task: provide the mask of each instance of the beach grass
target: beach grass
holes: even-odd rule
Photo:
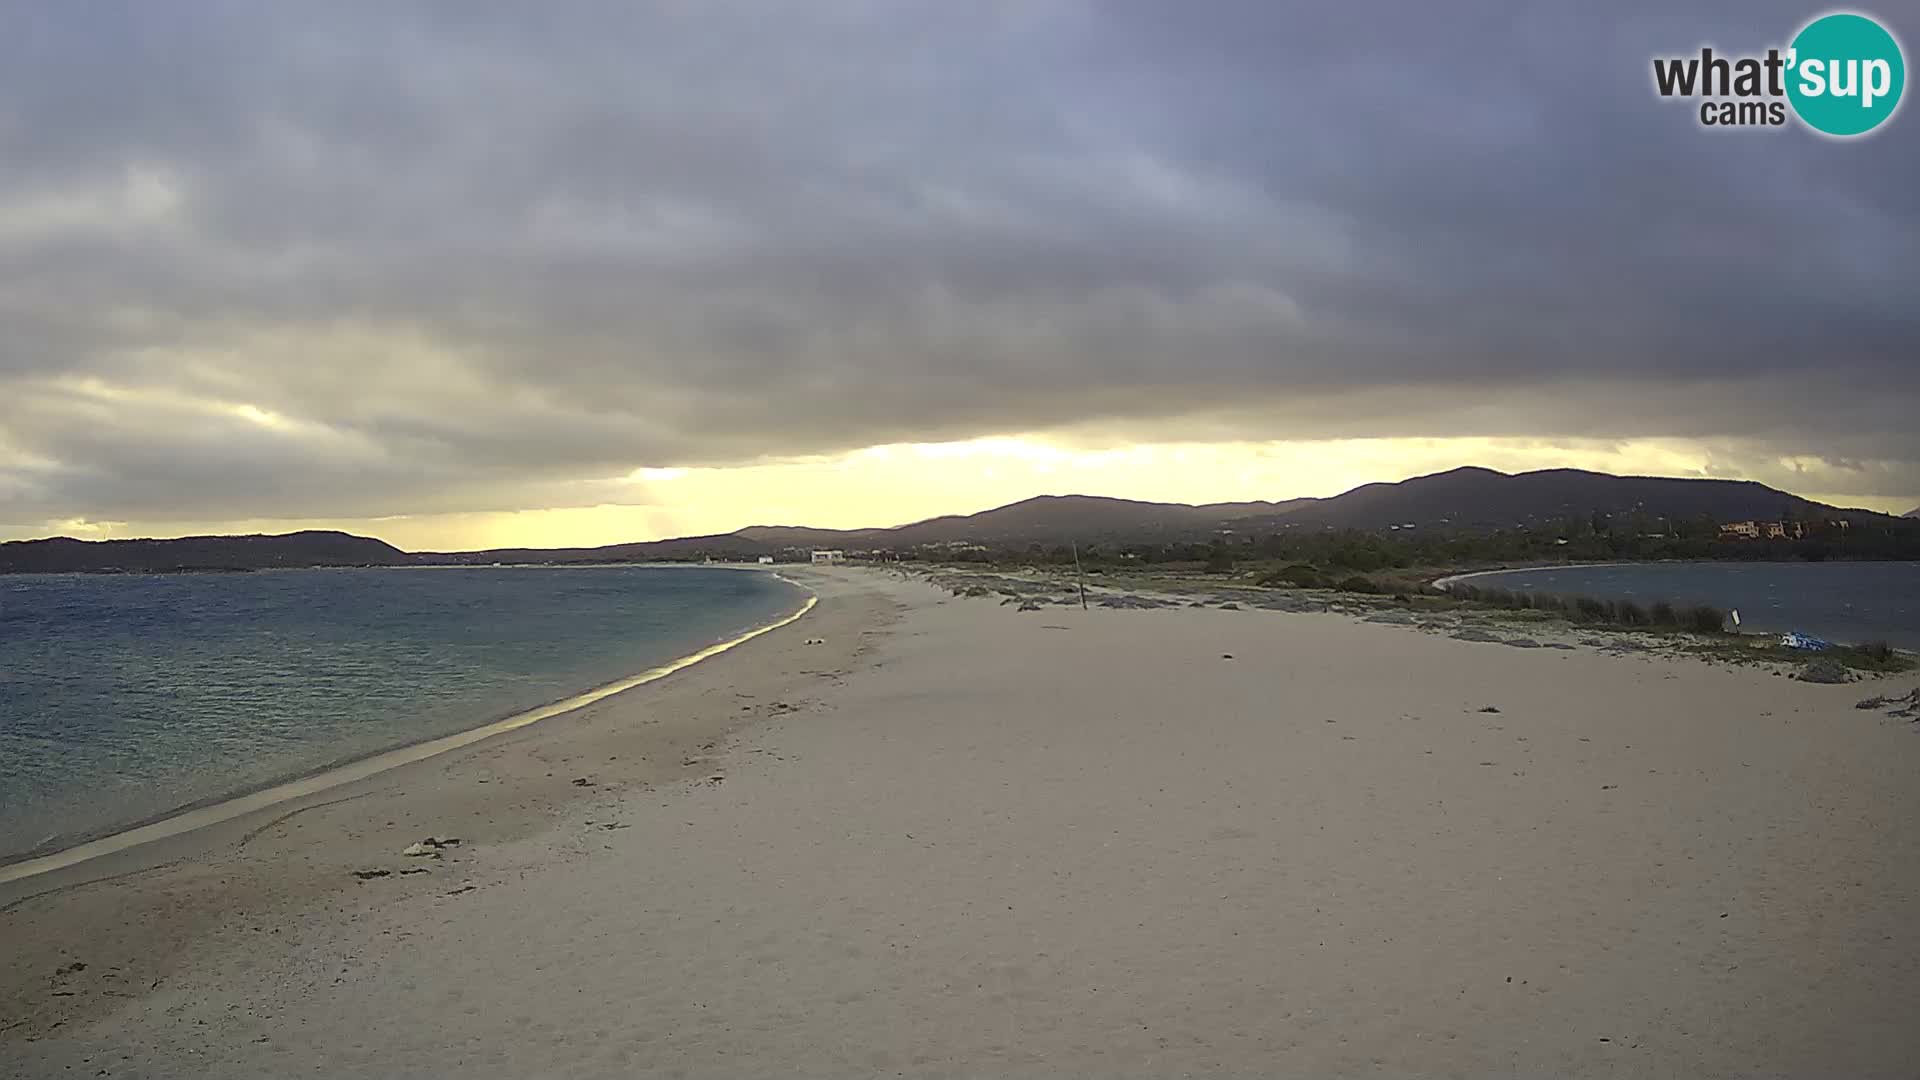
[[[1340,574],[1308,563],[1292,562],[1238,567],[1229,583],[1200,566],[1106,567],[1091,576],[1105,589],[1168,596],[1208,595],[1243,600],[1265,595],[1294,598],[1304,610],[1342,610],[1350,613],[1403,612],[1421,619],[1468,619],[1546,635],[1554,630],[1621,634],[1648,647],[1704,659],[1794,667],[1824,655],[1848,669],[1874,675],[1895,674],[1916,669],[1916,658],[1883,642],[1833,647],[1818,653],[1782,647],[1773,635],[1742,634],[1731,629],[1729,612],[1716,606],[1660,600],[1650,602],[1521,590],[1462,581],[1443,591],[1432,588],[1432,581],[1443,574],[1398,570]],[[949,569],[960,577],[944,582],[955,595],[982,595],[988,590],[964,579],[992,577],[1003,595],[1020,596],[1059,583],[1057,567],[1012,565],[985,570],[973,566]]]

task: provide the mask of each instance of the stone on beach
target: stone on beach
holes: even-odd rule
[[[1806,664],[1794,677],[1800,681],[1821,684],[1839,684],[1851,682],[1856,676],[1844,665],[1831,657],[1821,657]]]

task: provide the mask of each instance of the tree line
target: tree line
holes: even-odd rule
[[[1395,569],[1456,567],[1499,563],[1682,560],[1787,561],[1920,559],[1920,522],[1859,523],[1843,530],[1827,526],[1798,539],[1728,539],[1713,519],[1647,521],[1633,515],[1611,516],[1594,512],[1551,525],[1475,532],[1411,528],[1393,531],[1284,529],[1258,535],[1221,534],[1210,539],[1158,543],[1090,541],[1079,546],[1081,563],[1093,566],[1199,563],[1220,571],[1242,561],[1289,561],[1364,573]],[[1070,545],[1036,543],[939,556],[945,561],[996,562],[1013,559],[1031,563],[1069,564],[1075,556]]]

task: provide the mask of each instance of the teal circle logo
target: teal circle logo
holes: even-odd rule
[[[1787,94],[1796,113],[1810,127],[1829,136],[1847,137],[1865,134],[1888,120],[1898,108],[1904,87],[1904,59],[1898,43],[1889,31],[1869,17],[1852,13],[1836,13],[1817,18],[1802,29],[1790,44]]]

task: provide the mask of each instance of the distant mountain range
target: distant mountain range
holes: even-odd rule
[[[1020,546],[1033,543],[1162,542],[1302,529],[1384,529],[1408,526],[1473,531],[1520,526],[1549,526],[1574,516],[1640,514],[1649,518],[1734,520],[1833,519],[1859,524],[1902,521],[1889,515],[1821,504],[1751,481],[1620,476],[1566,469],[1511,474],[1469,466],[1394,483],[1367,484],[1331,498],[1187,505],[1076,495],[1036,497],[971,515],[945,516],[890,528],[835,530],[796,526],[752,526],[732,533],[586,548],[407,553],[378,540],[336,532],[305,532],[276,536],[198,537],[169,540],[83,541],[65,538],[0,544],[0,572],[154,571],[322,566],[468,565],[502,563],[575,563],[755,556],[811,547],[909,550],[931,545]]]
[[[63,537],[0,544],[0,572],[94,572],[112,570],[131,572],[170,572],[200,570],[251,570],[292,567],[409,565],[417,562],[416,557],[380,540],[336,531],[306,531],[277,535],[203,536],[161,540],[146,539],[86,541]]]
[[[1610,515],[1638,513],[1662,518],[1712,517],[1718,521],[1832,518],[1857,520],[1888,519],[1888,515],[1818,503],[1753,481],[1623,476],[1569,469],[1558,469],[1509,474],[1474,466],[1397,482],[1367,484],[1326,500],[1313,500],[1285,515],[1288,523],[1371,529],[1403,524],[1479,529],[1545,524],[1598,511]]]

